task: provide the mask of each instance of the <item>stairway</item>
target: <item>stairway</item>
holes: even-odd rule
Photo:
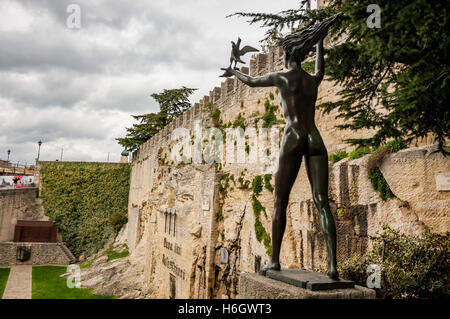
[[[77,260],[73,255],[71,252],[63,242],[56,243],[60,248],[63,253],[67,256],[69,260],[69,264],[73,264],[77,262]]]

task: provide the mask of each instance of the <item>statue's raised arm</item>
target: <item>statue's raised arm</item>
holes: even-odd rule
[[[263,87],[276,86],[277,84],[277,80],[278,74],[277,72],[271,73],[268,74],[263,76],[257,77],[253,77],[249,75],[243,73],[230,67],[228,68],[222,68],[220,69],[225,71],[224,76],[226,77],[235,75],[239,80],[251,87]]]

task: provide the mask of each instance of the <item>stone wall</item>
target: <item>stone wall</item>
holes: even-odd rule
[[[165,287],[169,289],[154,289],[153,298],[170,298],[172,293],[176,298],[210,298],[210,291],[204,288],[210,287],[214,278],[213,260],[215,256],[215,243],[217,236],[217,230],[215,226],[214,213],[216,206],[217,175],[215,171],[214,165],[197,165],[182,167],[177,169],[163,168],[155,178],[153,191],[148,193],[146,199],[139,207],[138,231],[132,233],[137,242],[145,246],[144,273],[147,282],[157,287]],[[174,282],[174,291],[170,290],[170,282]]]
[[[127,226],[134,239],[134,246],[140,257],[132,260],[143,265],[144,273],[141,279],[152,292],[151,298],[167,298],[171,296],[171,284],[175,289],[175,298],[238,298],[239,276],[243,272],[254,272],[269,259],[265,245],[256,238],[251,186],[245,187],[231,181],[225,198],[219,197],[218,188],[221,177],[226,173],[235,180],[245,171],[245,179],[252,181],[254,177],[261,174],[257,166],[232,164],[226,165],[219,171],[214,164],[206,165],[153,166],[135,162],[133,169],[132,187],[130,191],[130,214],[136,214],[133,224]],[[342,261],[354,254],[363,254],[371,248],[371,243],[385,224],[408,234],[418,234],[427,229],[436,232],[447,232],[450,228],[450,191],[437,191],[436,176],[443,172],[450,172],[450,160],[436,151],[436,145],[404,150],[386,157],[380,169],[397,198],[383,201],[373,189],[367,176],[367,165],[370,155],[354,160],[345,159],[335,164],[329,163],[329,193],[332,212],[336,221],[338,244],[338,261]],[[303,166],[292,189],[287,214],[288,222],[282,248],[281,261],[283,267],[315,270],[326,267],[326,248],[320,225],[318,213],[312,200],[311,189]],[[264,228],[270,236],[273,201],[273,193],[264,188],[259,199],[267,214],[261,213],[260,220]],[[153,179],[144,173],[147,166],[152,172]],[[218,220],[219,200],[222,201],[221,218]],[[145,195],[140,198],[134,192]]]
[[[14,189],[0,190],[0,242],[13,241],[15,224],[17,220],[48,220],[48,216],[45,216],[44,209],[40,199],[36,197],[37,188],[25,188],[23,189]]]
[[[67,265],[76,261],[75,259],[66,246],[62,243],[22,243],[4,242],[0,244],[0,266],[23,265]],[[31,253],[29,261],[22,262],[16,259],[17,246],[24,246],[31,247]]]

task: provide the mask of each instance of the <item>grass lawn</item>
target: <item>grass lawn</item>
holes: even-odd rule
[[[61,266],[34,266],[32,269],[32,299],[116,299],[112,296],[96,295],[92,293],[93,289],[81,288],[67,288],[67,278],[59,277],[66,272],[67,267]]]
[[[8,278],[10,272],[10,268],[0,268],[0,299],[2,298],[4,290],[5,289]]]

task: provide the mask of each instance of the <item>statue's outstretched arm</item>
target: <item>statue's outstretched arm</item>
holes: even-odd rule
[[[276,86],[278,75],[278,73],[274,72],[275,73],[270,73],[266,75],[258,77],[253,77],[233,69],[229,68],[226,69],[224,68],[221,69],[224,70],[228,73],[229,76],[234,75],[241,81],[251,87],[263,87]]]
[[[316,54],[315,71],[315,76],[319,83],[321,82],[324,76],[324,63],[323,44],[323,37],[317,44]]]

